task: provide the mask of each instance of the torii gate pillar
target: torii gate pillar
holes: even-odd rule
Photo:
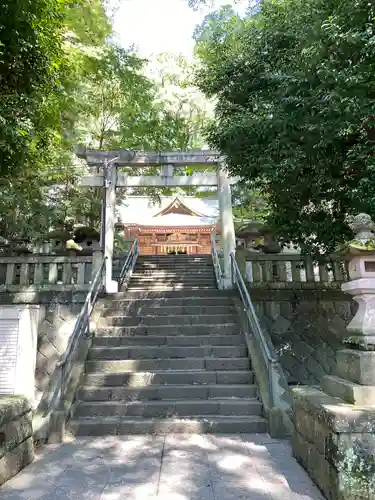
[[[113,162],[105,164],[105,179],[104,183],[105,189],[105,214],[104,221],[105,219],[104,232],[104,255],[106,259],[105,266],[105,292],[108,294],[118,293],[118,283],[112,279],[113,260],[114,246],[115,226],[116,202],[117,168],[113,163]]]
[[[235,250],[235,234],[232,210],[232,204],[230,182],[226,171],[223,167],[218,170],[218,191],[221,231],[221,238],[224,255],[223,275],[222,284],[223,288],[228,289],[233,287],[232,283],[231,260],[230,254]]]

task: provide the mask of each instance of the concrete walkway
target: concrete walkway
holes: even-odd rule
[[[44,447],[34,462],[0,489],[0,500],[152,500],[157,498],[163,500],[323,500],[322,496],[303,470],[292,457],[288,442],[274,440],[264,435],[223,436],[211,435],[169,435],[165,436],[120,436],[78,439],[57,447]]]

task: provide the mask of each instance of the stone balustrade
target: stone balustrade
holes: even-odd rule
[[[92,256],[70,256],[38,255],[34,254],[20,257],[0,257],[0,292],[8,292],[12,293],[20,291],[46,289],[51,291],[70,290],[74,290],[81,291],[88,290],[92,277]]]
[[[247,250],[237,249],[237,252],[242,256],[238,259],[242,261],[243,273],[252,288],[262,288],[270,286],[273,288],[304,288],[309,289],[322,287],[339,288],[343,282],[347,281],[348,271],[348,263],[346,257],[336,256],[332,256],[325,262],[320,264],[314,263],[310,257],[297,254],[265,254],[253,252]]]
[[[247,277],[247,286],[263,330],[268,332],[288,380],[289,384],[318,385],[324,376],[331,373],[336,363],[336,354],[346,333],[346,326],[356,311],[356,305],[352,299],[340,290],[347,277],[348,262],[346,257],[333,256],[325,265],[314,264],[312,260],[298,254],[263,254],[239,248],[236,252],[236,258],[243,275]]]
[[[16,474],[33,460],[34,456],[32,418],[32,411],[27,399],[21,396],[10,396],[0,396],[0,486]]]

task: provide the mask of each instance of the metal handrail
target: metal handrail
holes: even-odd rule
[[[218,255],[216,244],[215,234],[213,231],[211,234],[211,250],[214,268],[217,285],[220,290],[222,287],[222,272]]]
[[[262,357],[267,369],[269,394],[270,398],[270,407],[276,406],[275,405],[274,376],[277,375],[277,369],[278,361],[275,354],[272,353],[259,322],[256,312],[251,300],[250,295],[244,281],[236,260],[234,251],[231,255],[232,283],[238,290],[241,297],[250,327],[251,331],[256,339],[261,351]]]
[[[86,336],[90,328],[90,317],[99,293],[103,286],[103,280],[106,258],[103,258],[94,278],[89,291],[87,295],[83,306],[74,326],[73,332],[69,339],[68,344],[64,352],[56,366],[60,373],[59,382],[53,395],[51,400],[50,407],[59,409],[64,412],[64,398],[66,385],[70,372],[67,368],[68,363],[72,360],[79,341],[83,338],[87,338]]]
[[[134,240],[133,244],[129,253],[128,254],[120,273],[119,284],[119,290],[123,286],[124,282],[129,280],[131,276],[135,266],[137,260],[139,255],[139,244],[138,240]]]

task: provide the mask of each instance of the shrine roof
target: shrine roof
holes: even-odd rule
[[[163,216],[153,217],[145,219],[138,223],[137,225],[144,227],[192,227],[211,226],[215,223],[215,219],[203,217],[184,215],[186,214],[169,214]]]
[[[211,225],[216,223],[218,216],[218,200],[214,198],[174,197],[161,197],[160,203],[155,203],[147,197],[128,197],[118,209],[121,222],[125,224],[135,224],[145,226],[169,226],[167,227],[188,226],[190,227],[197,226]],[[173,205],[179,200],[183,206],[189,209],[195,215],[189,215],[185,213],[173,213]],[[162,215],[164,211],[167,215]]]

